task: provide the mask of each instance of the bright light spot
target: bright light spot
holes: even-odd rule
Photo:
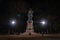
[[[40,24],[41,28],[45,28],[43,29],[47,28],[48,24],[48,20],[44,19],[43,19],[39,21],[39,26]]]
[[[44,25],[44,24],[47,22],[43,21],[40,23]]]
[[[47,25],[47,21],[43,20],[41,20],[40,23],[42,26],[46,26]]]
[[[15,24],[15,21],[10,22],[13,24]]]
[[[10,19],[8,23],[10,27],[15,27],[17,24],[17,20],[15,19],[11,19],[11,21]]]

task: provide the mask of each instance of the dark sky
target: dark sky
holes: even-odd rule
[[[50,0],[51,1],[45,0],[40,1],[42,0],[38,1],[39,0],[19,0],[21,1],[17,0],[15,1],[13,0],[0,0],[0,28],[3,28],[1,29],[0,30],[7,30],[12,27],[10,26],[9,21],[10,20],[15,19],[19,22],[18,23],[16,26],[18,26],[16,29],[23,32],[23,30],[24,32],[26,28],[27,14],[29,10],[30,7],[34,12],[33,14],[34,18],[33,16],[34,24],[35,31],[39,29],[40,27],[37,22],[36,24],[35,21],[39,21],[42,17],[43,18],[47,19],[50,23],[48,26],[53,26],[54,23],[54,26],[56,22],[56,26],[58,24],[59,26],[60,22],[59,20],[60,20],[59,16],[60,18],[60,15],[56,8],[57,7],[59,6],[57,5],[56,1]],[[51,24],[52,25],[50,25],[50,24]],[[38,26],[35,26],[36,25]],[[36,28],[37,28],[37,29],[36,30]]]

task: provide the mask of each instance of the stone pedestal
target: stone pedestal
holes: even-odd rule
[[[26,32],[30,32],[28,33],[34,32],[33,23],[33,21],[29,21],[31,22],[27,21],[27,25]]]

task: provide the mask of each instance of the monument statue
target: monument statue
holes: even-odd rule
[[[32,16],[33,12],[31,8],[28,13],[28,21],[32,21],[32,20],[33,14]]]
[[[33,26],[33,22],[32,17],[33,19],[33,12],[31,8],[28,12],[28,16],[27,27],[26,31],[31,32],[33,32],[34,31]]]
[[[29,9],[27,16],[28,16],[27,24],[26,31],[22,34],[20,35],[23,36],[27,36],[25,35],[30,36],[30,35],[33,36],[39,36],[40,34],[34,32],[33,20],[32,17],[33,19],[33,13],[32,9]]]

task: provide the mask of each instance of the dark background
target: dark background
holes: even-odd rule
[[[43,32],[46,33],[44,32],[49,33],[60,33],[60,13],[58,8],[57,10],[57,6],[59,9],[59,3],[58,5],[57,1],[52,0],[48,1],[50,0],[39,0],[41,1],[35,0],[15,0],[17,1],[11,0],[0,0],[0,34],[6,34],[10,33],[8,34],[20,33],[25,32],[27,23],[26,24],[27,20],[27,14],[29,10],[30,7],[34,12],[33,14],[34,28],[35,32],[41,33]],[[45,27],[43,28],[41,28],[41,26],[38,22],[43,18],[47,20],[48,20],[48,24],[45,29]],[[9,24],[9,20],[13,20],[11,19],[16,19],[18,23],[16,23],[18,24],[14,26],[14,27]]]

